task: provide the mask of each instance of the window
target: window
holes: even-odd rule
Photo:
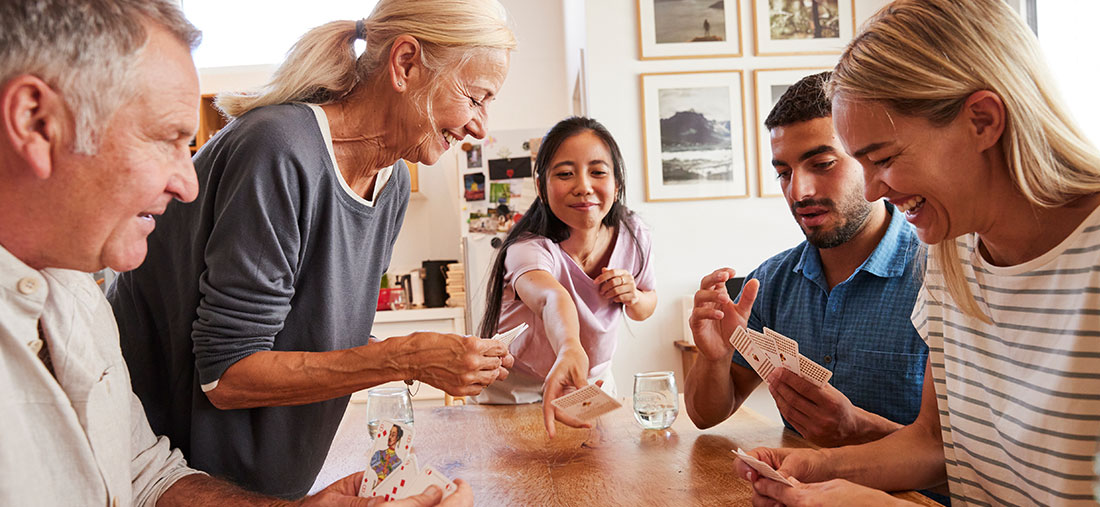
[[[199,69],[221,67],[276,64],[282,61],[286,53],[298,38],[312,28],[333,20],[355,20],[367,17],[378,0],[312,0],[308,2],[297,0],[181,0],[183,11],[190,21],[203,32],[203,42],[194,54],[196,65]]]
[[[1100,147],[1100,95],[1095,91],[1096,83],[1100,82],[1100,69],[1095,56],[1095,49],[1100,46],[1100,33],[1096,30],[1095,20],[1100,18],[1100,2],[1075,0],[1027,0],[1024,6],[1032,27],[1036,32],[1047,62],[1065,102],[1077,123],[1095,146]]]

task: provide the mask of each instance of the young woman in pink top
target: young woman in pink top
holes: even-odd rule
[[[593,381],[614,395],[615,389],[610,363],[617,344],[616,334],[621,311],[634,320],[644,320],[653,314],[657,299],[650,258],[650,241],[647,229],[624,204],[625,181],[621,153],[606,127],[592,119],[575,117],[558,122],[544,138],[534,165],[538,197],[504,241],[489,279],[486,312],[479,331],[482,337],[526,323],[531,326],[509,346],[516,362],[508,380],[495,382],[474,400],[480,403],[514,404],[543,401],[547,434],[554,437],[554,418],[573,427],[587,427],[586,423],[556,412],[550,401]]]

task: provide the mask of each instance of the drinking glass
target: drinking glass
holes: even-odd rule
[[[388,420],[412,425],[414,420],[411,399],[407,386],[398,387],[376,387],[368,390],[366,411],[369,431],[372,438],[376,434],[381,420]]]
[[[664,429],[671,426],[678,414],[678,394],[673,372],[669,371],[653,372],[635,373],[634,378],[633,405],[635,418],[644,429]]]
[[[407,299],[404,290],[397,291],[391,292],[389,302],[389,306],[391,310],[402,310],[408,307]]]

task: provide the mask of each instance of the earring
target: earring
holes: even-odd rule
[[[403,88],[404,84],[402,81],[399,81],[397,84],[398,88]]]

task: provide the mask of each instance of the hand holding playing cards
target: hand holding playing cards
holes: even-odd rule
[[[768,377],[769,389],[781,414],[804,438],[820,446],[827,447],[857,444],[875,440],[901,427],[901,425],[854,406],[844,394],[828,383],[818,386],[797,374],[783,368],[778,368]]]
[[[754,278],[744,285],[740,302],[734,305],[724,283],[735,275],[735,270],[728,268],[721,268],[704,277],[700,283],[700,290],[696,292],[694,299],[694,308],[689,322],[696,345],[700,353],[707,359],[728,361],[733,354],[734,349],[729,342],[729,338],[737,327],[746,325],[753,304],[755,300],[759,284]]]
[[[357,496],[364,472],[356,472],[332,483],[326,488],[314,495],[302,499],[295,504],[304,507],[367,507],[375,505],[371,503],[365,498],[361,498]]]
[[[792,479],[793,487],[780,484],[774,481],[762,480],[754,483],[753,505],[821,506],[874,506],[913,505],[902,500],[895,498],[884,492],[853,483],[843,479],[835,479],[823,482],[805,483]]]
[[[433,506],[446,507],[468,507],[473,505],[473,493],[469,484],[459,478],[453,481],[458,487],[457,491],[446,498],[442,498],[443,492],[437,487],[431,486],[424,493],[400,500],[386,501],[380,498],[371,498],[366,505],[370,507],[429,507]]]
[[[496,340],[484,340],[477,337],[430,332],[417,332],[405,337],[402,357],[409,357],[409,366],[414,372],[413,377],[442,390],[453,396],[470,396],[479,394],[486,386],[497,380],[506,378],[508,374],[506,368],[510,368],[514,361],[506,346]]]
[[[571,427],[583,428],[590,427],[588,423],[569,416],[554,407],[552,401],[571,391],[582,388],[588,385],[587,379],[589,368],[589,360],[586,352],[580,347],[579,342],[575,345],[566,345],[559,350],[556,360],[546,378],[543,393],[543,400],[544,420],[549,437],[553,438],[555,434],[554,420],[556,419]]]
[[[595,278],[594,282],[599,288],[601,296],[616,302],[628,305],[632,304],[638,297],[638,292],[635,280],[632,274],[628,271],[621,269],[613,269],[604,267],[600,275]]]
[[[819,481],[831,478],[828,462],[823,450],[784,448],[768,448],[760,447],[747,452],[748,455],[769,465],[785,477],[798,479],[802,481]],[[744,478],[755,484],[763,476],[739,458],[735,463],[735,472],[738,477]]]

